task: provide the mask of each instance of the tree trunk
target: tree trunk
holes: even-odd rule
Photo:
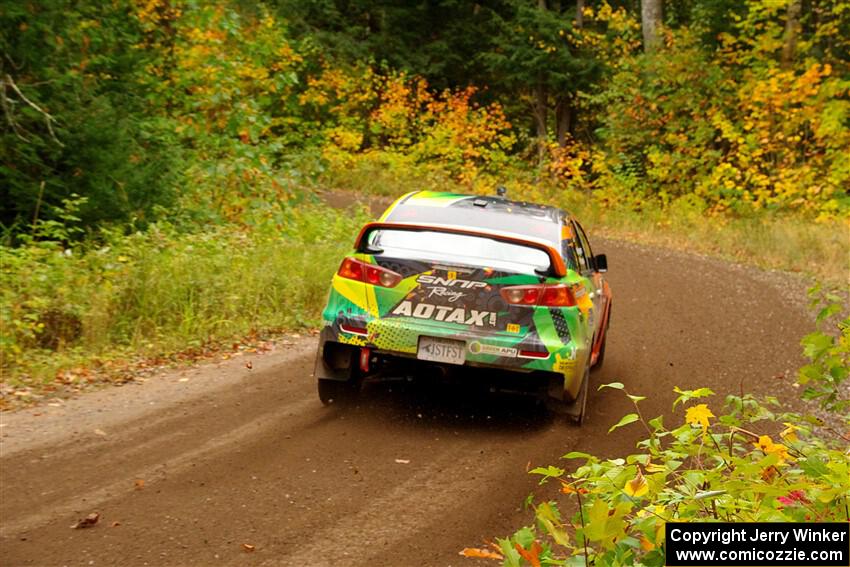
[[[575,119],[575,110],[569,97],[561,97],[558,101],[555,112],[556,116],[556,123],[557,141],[560,147],[564,147],[567,141],[567,137],[573,134]]]
[[[641,0],[641,11],[642,29],[644,44],[644,51],[648,53],[654,51],[658,46],[660,42],[660,34],[662,22],[662,0]]]
[[[534,92],[533,109],[538,147],[538,162],[543,163],[546,153],[546,146],[548,135],[548,103],[548,98],[545,84],[541,80],[536,87]]]
[[[585,5],[585,0],[576,0],[576,14],[575,25],[578,29],[583,27],[583,12]]]
[[[787,69],[793,66],[796,49],[796,45],[800,27],[801,0],[790,0],[787,7],[786,16],[786,22],[784,34],[784,39],[781,57],[781,63],[783,68]]]
[[[534,90],[533,101],[533,111],[535,123],[538,148],[538,163],[541,164],[545,161],[548,132],[548,96],[547,87],[543,77],[539,77],[538,82]],[[537,8],[543,11],[547,11],[547,0],[537,0]]]

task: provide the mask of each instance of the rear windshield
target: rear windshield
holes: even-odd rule
[[[370,234],[369,247],[381,249],[380,255],[398,258],[442,262],[492,268],[512,272],[533,274],[536,270],[545,271],[550,268],[550,259],[547,253],[539,249],[483,237],[430,231],[378,230]]]

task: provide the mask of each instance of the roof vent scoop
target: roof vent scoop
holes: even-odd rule
[[[473,201],[473,205],[479,207],[486,207],[488,204],[490,202],[485,199],[477,198]]]
[[[496,189],[496,193],[499,198],[506,198],[507,190],[507,188],[503,186],[498,186]]]

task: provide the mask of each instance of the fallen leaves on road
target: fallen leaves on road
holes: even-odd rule
[[[97,524],[100,518],[100,514],[96,512],[90,514],[84,518],[79,520],[71,526],[71,529],[82,529],[91,527]]]
[[[395,463],[400,464],[409,464],[411,460],[407,459],[395,459]]]
[[[478,548],[465,548],[458,554],[462,556],[472,558],[483,558],[500,560],[504,559],[503,555],[500,553],[486,549]]]
[[[107,433],[104,431],[100,429],[96,429],[93,431],[96,435],[101,436],[107,436]]]
[[[141,490],[144,488],[145,484],[145,480],[143,479],[135,479],[134,484],[135,491],[136,490]]]
[[[251,361],[248,361],[245,365],[246,368],[250,370],[253,368],[253,365]]]
[[[54,402],[61,398],[69,398],[104,383],[120,384],[141,383],[151,376],[175,366],[185,366],[218,359],[223,361],[248,353],[257,355],[272,351],[276,345],[294,345],[293,339],[300,339],[301,335],[286,334],[280,329],[270,329],[262,332],[254,331],[238,338],[237,342],[230,340],[209,340],[200,345],[164,355],[146,357],[129,349],[113,354],[111,359],[87,355],[84,365],[57,370],[54,379],[48,382],[36,381],[26,374],[17,377],[23,384],[13,387],[4,384],[0,385],[0,409],[28,407],[49,399]],[[188,382],[189,378],[183,378],[179,382]]]
[[[249,553],[254,551],[255,550],[255,546],[247,543],[242,543],[242,547],[244,551]]]

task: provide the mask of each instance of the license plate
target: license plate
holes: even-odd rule
[[[422,336],[419,340],[417,358],[422,360],[462,365],[465,361],[466,345],[464,341],[461,341],[431,337]]]

